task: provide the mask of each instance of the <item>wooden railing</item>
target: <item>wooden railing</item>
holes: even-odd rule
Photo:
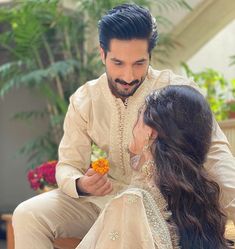
[[[234,156],[235,156],[235,119],[230,119],[226,120],[219,122],[219,125],[222,130],[226,136],[230,144],[231,148],[231,150]]]
[[[12,215],[10,214],[7,214],[0,216],[0,219],[4,220],[6,222],[7,230],[7,249],[14,249],[14,237],[12,223]],[[54,242],[54,249],[74,249],[79,244],[80,240],[75,238],[66,238],[62,239],[56,239]],[[235,228],[233,222],[229,220],[227,223],[226,228],[226,234],[225,232],[226,238],[227,238],[233,241],[235,241]]]

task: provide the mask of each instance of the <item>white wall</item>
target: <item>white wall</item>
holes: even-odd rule
[[[17,89],[5,96],[4,100],[0,99],[0,212],[12,211],[16,206],[19,203],[35,194],[30,188],[26,177],[27,165],[27,158],[23,156],[16,156],[18,149],[29,140],[40,134],[46,127],[46,122],[38,121],[32,125],[28,125],[20,121],[10,120],[13,114],[20,111],[32,110],[43,107],[45,105],[36,94],[26,89]]]
[[[187,9],[189,8],[184,7],[180,8],[181,7],[175,8],[169,8],[161,9],[161,15],[165,16],[169,19],[172,24],[173,25],[167,26],[162,26],[161,24],[158,31],[169,32],[175,28],[175,26],[176,26],[182,22],[187,15],[190,15],[191,11],[192,11],[197,7],[204,1],[202,0],[186,0],[187,4],[191,7],[192,10]],[[153,10],[153,15],[159,15],[158,10],[154,9]]]
[[[212,68],[219,71],[223,73],[226,78],[229,79],[235,78],[235,66],[229,66],[230,62],[229,56],[235,55],[235,20],[232,22],[222,30],[214,37],[204,46],[191,58],[187,62],[189,66],[193,71],[197,72],[202,70],[206,68]]]

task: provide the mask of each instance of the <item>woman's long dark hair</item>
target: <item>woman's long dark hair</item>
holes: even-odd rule
[[[146,99],[146,108],[144,112],[144,122],[158,132],[158,136],[154,142],[152,148],[159,175],[158,176],[157,182],[163,195],[168,202],[168,206],[172,213],[172,217],[178,228],[180,239],[180,245],[182,249],[219,249],[228,248],[224,235],[226,218],[220,207],[219,202],[220,189],[217,183],[213,181],[204,168],[204,163],[211,144],[212,122],[212,114],[209,106],[205,99],[198,91],[191,87],[174,85],[163,88],[161,91],[150,94]]]

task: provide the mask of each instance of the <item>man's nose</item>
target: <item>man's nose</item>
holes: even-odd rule
[[[130,83],[134,80],[134,76],[133,69],[131,68],[127,68],[127,70],[126,68],[124,72],[123,79],[124,81],[129,84]]]

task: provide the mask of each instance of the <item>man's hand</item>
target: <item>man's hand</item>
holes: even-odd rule
[[[80,178],[79,179],[77,182],[77,186],[80,191],[87,193],[93,196],[103,196],[109,194],[112,190],[113,189],[111,181],[108,178],[106,174],[104,175],[98,173],[94,170],[91,168],[89,168],[85,175]]]

